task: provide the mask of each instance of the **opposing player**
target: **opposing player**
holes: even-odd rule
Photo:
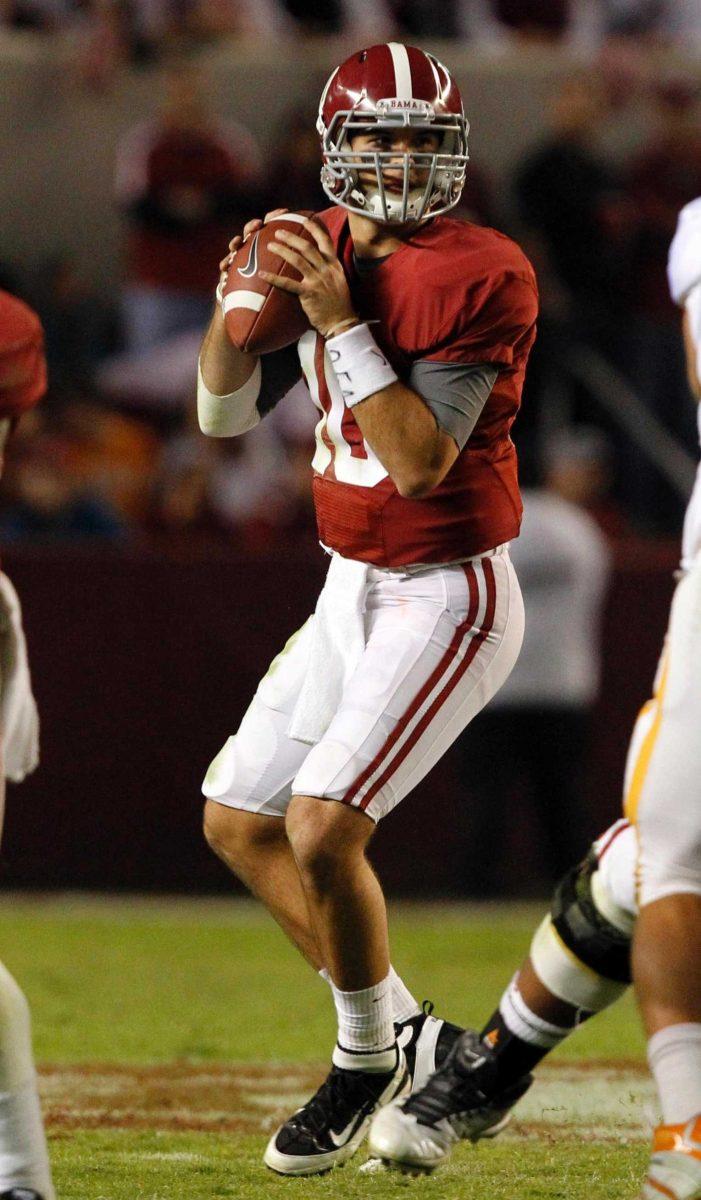
[[[6,968],[0,963],[0,1200],[53,1200],[54,1193],[40,1111],[31,1046],[29,1010],[24,995]],[[0,758],[0,830],[4,813],[5,779],[19,783],[38,763],[38,718],[32,690],[18,598],[7,576],[0,571]],[[10,432],[20,415],[38,402],[47,388],[41,324],[31,308],[6,292],[0,290],[0,470]]]
[[[521,510],[511,426],[518,408],[528,354],[534,338],[537,300],[533,271],[519,248],[503,235],[444,216],[459,200],[467,166],[467,126],[457,85],[443,65],[419,49],[390,42],[354,54],[333,73],[321,98],[322,183],[334,206],[307,223],[315,242],[279,230],[276,253],[301,272],[301,283],[278,275],[265,276],[272,285],[297,294],[312,327],[294,348],[257,359],[228,343],[218,306],[202,346],[198,395],[201,427],[213,435],[234,435],[250,429],[303,373],[319,412],[313,486],[320,540],[332,557],[314,616],[289,641],[261,683],[236,735],[229,739],[207,773],[205,828],[210,844],[268,908],[309,962],[330,981],[338,1018],[338,1039],[329,1076],[314,1097],[273,1135],[264,1158],[269,1167],[287,1176],[319,1173],[349,1158],[362,1142],[374,1110],[416,1085],[445,1053],[457,1030],[426,1016],[391,967],[384,897],[364,853],[377,823],[404,799],[507,677],[518,655],[523,633],[523,608],[507,545],[519,532]],[[425,814],[426,837],[438,836],[429,809]]]
[[[379,1113],[371,1133],[371,1146],[382,1158],[405,1166],[431,1168],[445,1159],[460,1136],[471,1137],[481,1108],[503,1086],[531,1068],[581,1017],[606,1006],[626,984],[628,939],[633,928],[632,970],[637,996],[648,1038],[648,1058],[660,1098],[663,1122],[655,1131],[652,1158],[639,1200],[666,1197],[676,1200],[701,1199],[701,736],[701,467],[685,519],[680,573],[652,700],[642,708],[631,739],[625,782],[625,808],[632,827],[625,820],[560,890],[552,917],[535,936],[530,957],[480,1038],[465,1034],[428,1085],[404,1104]],[[671,295],[683,309],[683,327],[691,391],[701,402],[701,202],[700,198],[682,210],[668,260]]]

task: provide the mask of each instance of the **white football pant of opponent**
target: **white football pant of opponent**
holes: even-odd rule
[[[646,1198],[666,1194],[681,1198],[701,1196],[701,470],[686,514],[682,551],[682,575],[674,595],[667,638],[660,663],[653,700],[641,712],[632,739],[627,770],[625,808],[638,833],[638,895],[640,910],[634,932],[632,962],[634,985],[648,1039],[648,1056],[660,1097],[664,1124],[656,1132],[652,1164],[642,1195]],[[690,385],[697,401],[701,401],[701,198],[683,209],[670,253],[669,274],[672,297],[684,308],[683,327]]]

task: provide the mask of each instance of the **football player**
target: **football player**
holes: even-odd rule
[[[499,233],[445,215],[458,203],[465,178],[468,126],[457,86],[444,65],[420,49],[390,42],[357,52],[333,72],[321,97],[322,184],[333,205],[304,223],[314,242],[280,229],[272,244],[278,257],[299,269],[300,281],[269,273],[268,283],[297,295],[311,326],[294,347],[259,358],[240,352],[228,341],[218,304],[202,345],[197,403],[201,428],[216,437],[250,430],[303,374],[319,413],[312,484],[321,543],[332,559],[315,612],[269,667],[238,730],[214,760],[204,782],[206,835],[214,850],[264,903],[308,961],[331,985],[338,1019],[338,1037],[328,1078],[314,1096],[273,1135],[265,1153],[266,1165],[284,1175],[318,1174],[348,1159],[363,1141],[374,1110],[421,1083],[446,1054],[458,1030],[423,1013],[391,965],[384,897],[364,853],[377,823],[404,799],[507,678],[523,640],[523,607],[507,544],[518,535],[521,513],[514,446],[510,437],[535,329],[537,294],[533,270],[517,244]],[[427,837],[436,836],[429,808],[424,815]],[[248,237],[263,223],[251,222],[243,232]]]
[[[0,1200],[53,1200],[54,1194],[38,1098],[36,1076],[32,1056],[29,1012],[26,999],[8,970],[0,963]],[[0,571],[0,758],[0,830],[4,813],[5,779],[19,783],[38,763],[38,717],[31,686],[20,606],[15,590],[6,575]],[[0,471],[8,437],[21,414],[35,405],[46,391],[46,371],[43,347],[43,332],[38,317],[28,306],[6,292],[0,290]]]
[[[643,707],[633,731],[626,770],[625,807],[627,818],[602,840],[592,857],[560,885],[551,916],[536,933],[529,957],[480,1037],[465,1033],[438,1073],[406,1103],[380,1112],[371,1131],[371,1149],[385,1160],[409,1167],[431,1169],[446,1159],[458,1137],[475,1138],[483,1106],[527,1072],[584,1017],[607,1006],[625,986],[628,975],[627,948],[632,933],[632,974],[648,1041],[648,1058],[659,1096],[663,1122],[655,1131],[652,1158],[639,1200],[699,1200],[701,1193],[701,736],[701,467],[684,522],[681,567],[652,700]],[[683,308],[683,328],[691,393],[701,402],[701,197],[682,209],[669,257],[669,279],[672,297]]]

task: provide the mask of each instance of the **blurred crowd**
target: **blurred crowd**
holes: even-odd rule
[[[45,31],[76,23],[89,31],[111,22],[115,52],[152,60],[167,42],[281,28],[292,34],[357,29],[358,38],[412,35],[589,37],[601,47],[588,66],[552,87],[540,137],[498,182],[477,153],[471,159],[458,216],[500,229],[519,240],[537,268],[541,297],[539,332],[514,433],[525,491],[524,531],[513,550],[529,617],[522,656],[506,687],[459,742],[464,782],[484,802],[471,808],[465,877],[475,895],[500,894],[510,883],[503,875],[502,834],[530,809],[544,879],[553,880],[578,856],[592,832],[582,826],[582,794],[600,674],[599,634],[615,547],[627,537],[679,537],[687,484],[653,450],[666,437],[687,459],[689,475],[699,452],[695,416],[687,385],[678,313],[669,299],[665,261],[680,207],[701,192],[701,86],[699,78],[645,67],[648,42],[700,38],[701,5],[683,0],[448,0],[440,5],[417,0],[294,2],[290,0],[75,2],[69,0],[0,0],[4,21]],[[180,43],[173,65],[153,73],[166,84],[150,118],[124,130],[114,162],[114,203],[123,231],[121,286],[104,288],[75,256],[59,255],[32,273],[2,265],[12,252],[0,239],[0,285],[33,303],[45,325],[50,381],[48,401],[20,421],[0,489],[0,544],[92,540],[119,545],[144,543],[167,549],[212,545],[263,556],[294,553],[317,542],[309,481],[316,410],[301,383],[255,430],[237,439],[206,439],[195,424],[195,383],[198,348],[213,305],[220,258],[246,220],[281,205],[298,210],[324,209],[315,105],[288,112],[272,152],[263,153],[249,130],[215,111],[212,90]],[[630,110],[638,136],[621,140]],[[371,30],[372,14],[383,13],[381,30]],[[623,420],[625,394],[635,406]]]
[[[328,205],[319,185],[319,149],[313,109],[291,112],[279,134],[276,154],[264,156],[246,128],[220,118],[194,60],[185,57],[164,73],[165,91],[151,118],[124,132],[115,160],[115,201],[124,222],[123,284],[114,297],[85,278],[77,261],[59,257],[22,279],[0,270],[0,284],[25,296],[39,311],[45,325],[51,382],[49,401],[21,427],[0,500],[0,537],[213,537],[236,545],[277,546],[287,542],[291,531],[314,540],[308,483],[315,410],[302,386],[253,432],[235,441],[206,440],[195,428],[193,411],[196,353],[212,307],[218,264],[231,236],[247,219],[279,205],[314,210]],[[543,136],[516,165],[508,187],[496,187],[485,164],[471,160],[459,215],[512,233],[524,245],[538,271],[543,309],[516,435],[525,485],[540,486],[551,443],[567,432],[575,456],[579,429],[596,451],[574,503],[590,512],[609,539],[630,533],[678,535],[685,491],[642,451],[599,390],[587,382],[587,363],[603,367],[634,390],[647,416],[693,457],[696,452],[695,418],[687,387],[677,313],[668,296],[666,253],[681,205],[701,192],[701,88],[695,79],[672,75],[622,78],[605,60],[600,70],[570,77],[552,92]],[[622,105],[645,102],[649,132],[632,154],[604,153],[607,127],[619,121]]]
[[[564,40],[588,47],[610,37],[640,37],[665,44],[701,42],[701,11],[696,0],[443,0],[440,5],[431,0],[0,0],[0,19],[10,26],[45,31],[74,29],[108,48],[115,57],[123,56],[136,63],[154,61],[173,40],[199,43],[221,37],[299,37],[341,35],[364,41],[397,37],[473,39],[497,44],[516,39]]]

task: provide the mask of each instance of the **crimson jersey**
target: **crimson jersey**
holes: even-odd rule
[[[467,443],[443,481],[428,496],[418,499],[403,498],[363,436],[350,409],[346,409],[321,336],[312,330],[299,339],[300,362],[313,399],[322,414],[316,430],[313,489],[320,541],[344,556],[387,567],[417,563],[448,562],[479,554],[518,535],[522,509],[518,486],[516,453],[509,432],[519,406],[527,358],[535,336],[537,289],[533,269],[518,245],[496,231],[442,216],[420,227],[405,245],[361,275],[355,269],[347,213],[337,206],[318,214],[331,235],[347,275],[356,312],[370,323],[374,337],[403,382],[416,361],[456,364],[495,364],[500,368],[491,393]]]

